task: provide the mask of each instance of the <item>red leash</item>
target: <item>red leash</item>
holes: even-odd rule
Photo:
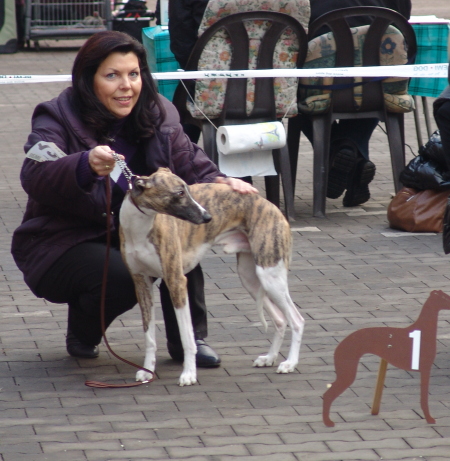
[[[107,348],[112,355],[123,362],[134,367],[152,374],[152,378],[148,381],[123,384],[112,384],[95,381],[86,381],[85,385],[89,387],[100,388],[120,388],[135,387],[147,383],[151,383],[155,378],[154,372],[125,359],[116,354],[111,348],[106,337],[105,318],[105,301],[106,297],[107,275],[109,263],[109,258],[111,243],[111,191],[110,178],[109,175],[105,177],[106,187],[106,204],[107,226],[107,230],[106,239],[107,237],[105,260],[103,273],[101,297],[100,307],[102,335]]]

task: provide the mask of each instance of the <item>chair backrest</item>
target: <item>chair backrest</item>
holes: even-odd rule
[[[216,16],[214,21],[206,19],[222,2],[211,0],[208,5],[199,31],[200,35],[185,70],[228,70],[286,68],[295,68],[302,65],[306,56],[307,41],[305,29],[295,18],[283,13],[268,11],[250,11],[226,15],[222,10]],[[297,111],[296,97],[297,87],[297,78],[257,79],[218,79],[209,80],[197,80],[195,86],[195,104],[188,104],[188,108],[194,118],[204,119],[202,112],[210,118],[220,118],[225,108],[239,118],[254,116],[261,111],[261,96],[266,99],[270,94],[274,100],[276,116],[284,116],[290,105],[291,110],[288,115],[295,115]],[[309,1],[304,5],[302,18],[309,17]],[[249,2],[248,8],[256,3]],[[242,103],[246,109],[242,113]],[[212,22],[210,28],[205,25]],[[274,2],[267,2],[271,6]]]
[[[413,62],[417,47],[414,30],[403,16],[390,9],[375,7],[353,7],[333,11],[323,15],[314,21],[309,27],[309,37],[313,37],[323,26],[329,26],[330,32],[310,40],[308,54],[304,67],[308,68],[321,67],[340,67],[398,65]],[[338,84],[349,85],[349,88],[334,90],[302,90],[300,110],[307,113],[319,113],[328,111],[332,107],[334,112],[376,111],[382,109],[385,102],[387,110],[394,112],[409,112],[413,107],[412,99],[407,93],[408,78],[389,78],[382,81],[368,77],[360,79],[349,78],[329,79],[303,79],[301,83],[322,85]],[[370,25],[350,28],[346,19],[353,16],[369,16],[374,20]],[[363,80],[364,85],[354,87],[350,85]]]
[[[307,32],[311,14],[310,5],[310,0],[249,0],[245,1],[239,0],[209,0],[199,27],[198,36],[220,19],[233,14],[245,12],[264,11],[278,12],[286,14],[298,20]]]

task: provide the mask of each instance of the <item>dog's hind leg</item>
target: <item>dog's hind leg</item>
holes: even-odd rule
[[[259,356],[254,362],[253,366],[257,367],[270,366],[274,365],[278,357],[279,353],[285,334],[287,325],[287,321],[284,315],[277,307],[267,296],[263,288],[261,287],[259,295],[262,297],[261,301],[274,326],[275,330],[271,346],[267,354]]]
[[[277,370],[277,373],[286,373],[293,372],[299,361],[299,356],[305,321],[304,319],[293,302],[287,289],[284,293],[284,298],[286,303],[286,307],[288,323],[291,329],[292,333],[291,345],[289,351],[288,358],[283,362],[281,362]]]
[[[253,366],[258,367],[273,366],[276,361],[282,343],[286,328],[287,322],[281,311],[268,299],[259,279],[256,273],[256,268],[254,260],[251,253],[241,252],[237,254],[237,268],[240,279],[243,286],[249,293],[256,302],[258,314],[265,329],[267,329],[267,323],[264,317],[264,309],[268,312],[275,329],[275,334],[269,352],[265,355],[260,356],[254,361]]]
[[[156,357],[156,351],[155,320],[155,311],[152,299],[153,278],[139,274],[132,274],[132,276],[135,286],[136,293],[141,310],[142,317],[145,336],[145,354],[144,367],[151,371],[155,371]],[[136,375],[136,381],[148,381],[152,379],[152,375],[144,370],[139,370]]]
[[[284,316],[292,332],[291,345],[289,351],[288,358],[280,364],[277,370],[278,373],[286,373],[293,372],[299,361],[299,355],[304,326],[305,321],[291,299],[288,288],[287,271],[284,263],[281,259],[277,266],[266,268],[256,267],[256,273],[269,299]]]

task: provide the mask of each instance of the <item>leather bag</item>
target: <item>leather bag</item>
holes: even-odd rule
[[[424,190],[420,191],[410,188],[404,187],[397,193],[388,206],[387,217],[391,228],[412,232],[434,232],[439,233],[443,231],[443,220],[450,192],[449,190],[435,191],[437,190]]]

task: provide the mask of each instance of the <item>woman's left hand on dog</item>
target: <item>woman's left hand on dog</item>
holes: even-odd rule
[[[258,190],[250,184],[237,178],[227,177],[217,177],[215,180],[216,183],[226,184],[230,186],[233,190],[238,192],[242,194],[255,194],[253,193],[259,194]]]

